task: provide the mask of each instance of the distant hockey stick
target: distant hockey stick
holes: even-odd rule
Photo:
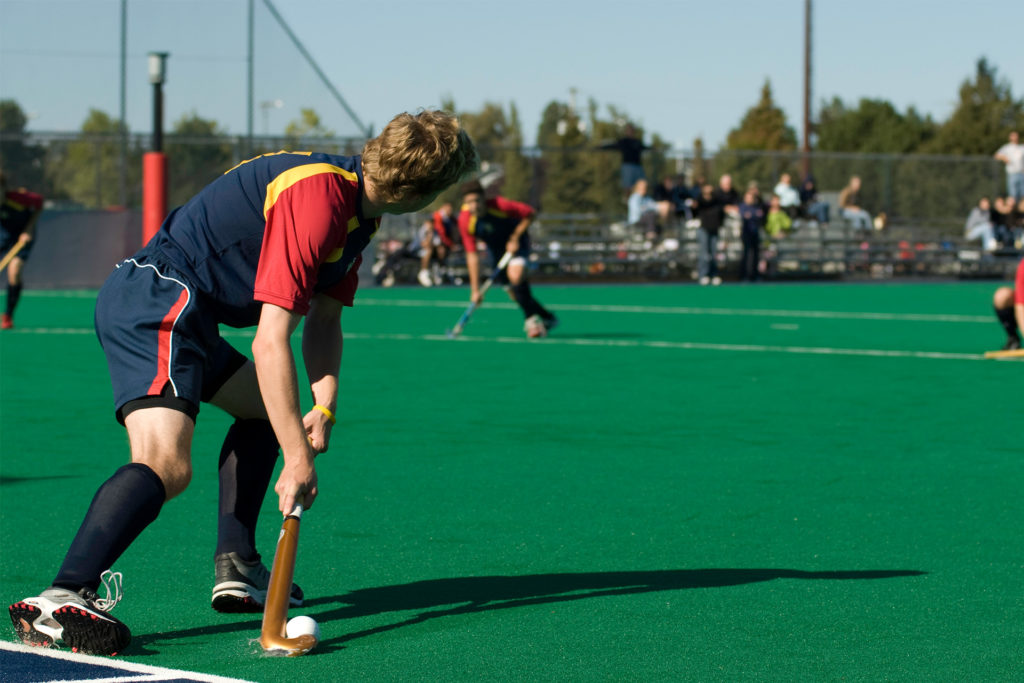
[[[506,252],[499,261],[490,277],[480,288],[480,296],[481,300],[484,295],[492,285],[500,273],[508,264],[513,257],[513,252]],[[447,337],[452,340],[459,335],[471,316],[479,305],[474,301],[469,306],[459,319],[454,327],[447,331]]]
[[[10,249],[0,262],[0,271],[7,267],[12,260],[14,259],[24,246],[26,242],[20,241],[15,246]]]

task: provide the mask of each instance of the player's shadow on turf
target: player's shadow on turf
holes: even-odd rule
[[[402,621],[356,632],[323,641],[320,646],[330,646],[438,618],[494,610],[572,601],[592,598],[698,588],[715,588],[782,579],[821,580],[864,580],[920,576],[927,572],[912,570],[863,570],[814,572],[784,569],[695,569],[677,570],[547,574],[519,576],[492,576],[429,580],[406,584],[356,590],[339,596],[306,600],[306,608],[345,602],[345,606],[325,612],[310,612],[321,623],[342,619],[413,610],[427,610]]]

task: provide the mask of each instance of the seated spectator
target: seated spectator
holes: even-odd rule
[[[441,269],[447,267],[447,257],[455,247],[458,236],[458,224],[451,202],[445,202],[438,210],[433,213],[429,222],[432,229],[423,230],[421,236],[421,268],[416,278],[422,286],[427,287],[442,284]]]
[[[779,199],[781,208],[793,219],[797,216],[801,203],[800,193],[791,185],[791,176],[787,173],[783,173],[774,189],[774,193]]]
[[[654,188],[653,195],[654,200],[660,205],[664,204],[669,217],[681,217],[685,220],[689,218],[690,211],[686,201],[689,197],[685,187],[677,183],[676,177],[667,176]]]
[[[981,239],[982,247],[987,251],[994,251],[998,246],[992,221],[992,210],[991,203],[988,197],[982,197],[968,215],[965,226],[965,238],[969,240]]]
[[[992,221],[995,238],[1000,245],[1004,247],[1013,245],[1013,233],[1012,229],[1013,221],[1013,214],[1016,207],[1013,201],[1010,197],[997,196],[992,203],[991,221]]]
[[[819,200],[817,186],[813,175],[808,175],[804,180],[799,192],[801,203],[801,211],[803,215],[816,221],[820,224],[825,224],[829,223],[830,211],[830,207],[828,203]]]
[[[778,239],[783,237],[788,234],[792,227],[792,220],[788,214],[782,210],[779,197],[774,194],[770,200],[765,226],[765,231],[768,235],[770,239]]]
[[[844,189],[840,192],[839,199],[840,215],[858,229],[871,230],[873,223],[870,214],[859,205],[859,192],[861,188],[861,179],[857,176],[852,176]]]
[[[627,220],[629,225],[639,227],[647,239],[655,239],[660,235],[662,228],[660,221],[666,218],[669,208],[667,203],[660,204],[648,195],[648,182],[644,179],[640,179],[635,182],[627,203]]]

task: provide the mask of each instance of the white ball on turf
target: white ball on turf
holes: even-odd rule
[[[288,639],[295,638],[304,635],[313,635],[319,642],[320,638],[320,631],[319,624],[312,618],[308,616],[296,616],[288,621],[286,625],[285,634]]]

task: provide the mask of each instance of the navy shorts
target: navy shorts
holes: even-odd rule
[[[22,232],[10,232],[4,229],[0,228],[0,258],[16,245]],[[35,242],[34,238],[25,244],[16,256],[26,262]]]
[[[531,252],[531,241],[528,233],[525,233],[520,237],[518,250],[514,253],[513,260],[522,259],[528,267],[529,259]],[[499,247],[498,243],[492,244],[488,243],[487,246],[492,269],[495,268],[505,252],[505,247],[508,242],[501,242]],[[495,279],[495,284],[503,286],[509,284],[506,268],[499,273]]]
[[[108,278],[98,294],[95,315],[95,329],[107,360],[113,391],[117,420],[123,424],[125,416],[136,408],[157,405],[177,409],[196,419],[201,401],[209,401],[221,386],[248,360],[220,337],[217,321],[207,312],[193,286],[172,267],[140,255],[122,262]]]

